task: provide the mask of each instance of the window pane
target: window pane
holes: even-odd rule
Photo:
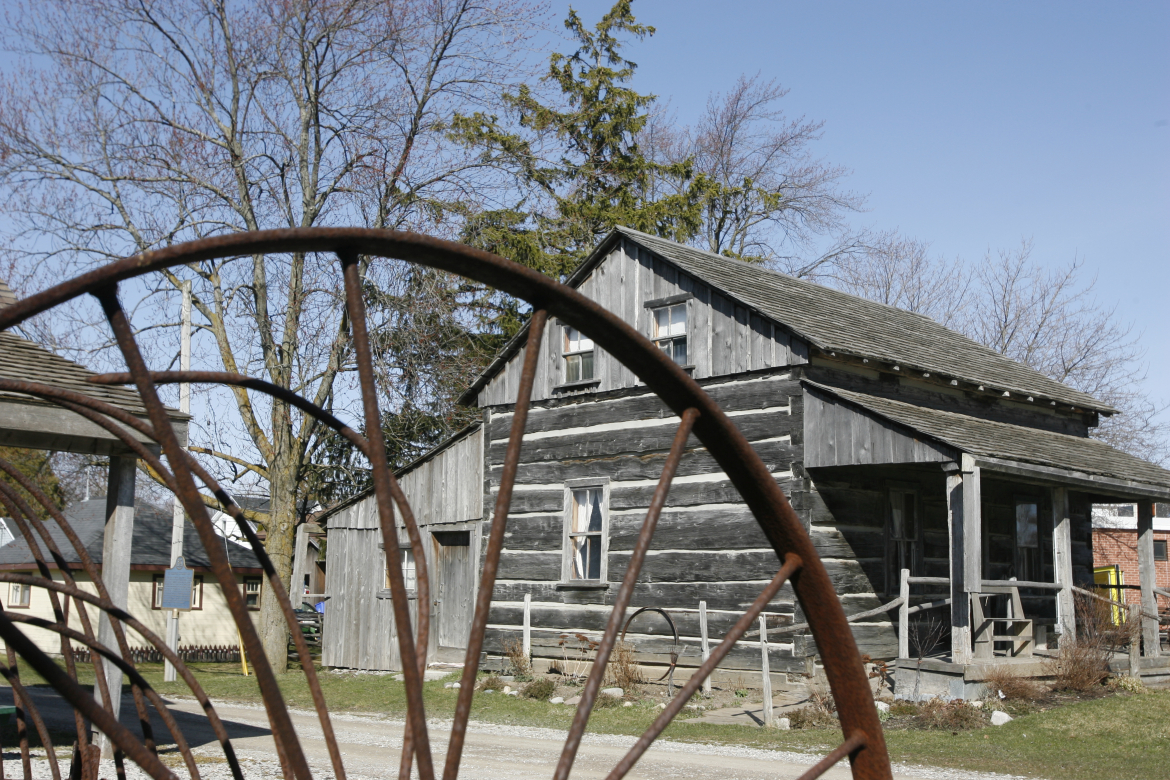
[[[602,512],[601,508],[602,494],[601,489],[592,489],[588,491],[589,495],[589,520],[588,531],[599,534],[602,530]]]
[[[1154,540],[1154,554],[1155,560],[1166,561],[1168,557],[1167,552],[1167,540]]]
[[[573,504],[572,521],[570,531],[572,533],[580,533],[588,530],[588,498],[589,490],[583,489],[573,491]]]
[[[571,352],[576,351],[579,338],[578,332],[573,328],[566,326],[564,329],[564,352]]]
[[[686,303],[673,306],[670,310],[671,314],[671,326],[670,335],[683,335],[686,331]]]
[[[156,608],[161,608],[163,603],[163,598],[165,579],[164,577],[155,577],[155,602],[153,606]]]
[[[597,537],[589,537],[588,572],[588,579],[597,580],[601,578],[601,540],[599,536]]]
[[[573,355],[565,357],[565,382],[570,383],[580,381],[581,377],[581,356],[577,355]]]
[[[668,335],[670,327],[670,318],[669,309],[665,308],[654,309],[655,327],[654,334],[656,337]]]
[[[415,590],[417,585],[416,574],[416,567],[413,552],[413,550],[401,550],[402,558],[402,565],[404,582],[407,590]]]
[[[594,379],[594,352],[585,352],[580,355],[581,366],[580,369],[580,380],[583,381]]]
[[[687,341],[685,337],[683,338],[678,338],[673,341],[673,360],[680,365],[685,365],[688,363],[687,350]]]
[[[586,559],[589,537],[575,537],[570,539],[572,551],[572,558],[570,570],[570,579],[586,579],[585,563]]]
[[[1038,508],[1036,503],[1018,503],[1016,507],[1017,537],[1017,547],[1038,547]]]

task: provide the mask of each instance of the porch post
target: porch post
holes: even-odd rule
[[[101,569],[102,580],[114,605],[124,610],[127,608],[135,498],[136,458],[111,456],[109,462],[106,519],[104,530],[103,555]],[[103,666],[111,697],[110,708],[115,719],[119,717],[123,673],[112,661],[105,659]],[[99,618],[98,640],[107,647],[116,648],[117,644],[108,614],[101,610]],[[113,758],[113,744],[103,733],[96,740],[103,758]],[[94,696],[101,703],[100,690],[95,686]]]
[[[1073,585],[1071,523],[1067,488],[1059,487],[1052,489],[1053,522],[1053,553],[1055,583],[1062,586],[1057,595],[1057,631],[1062,641],[1072,641],[1076,634],[1075,606],[1072,589]]]
[[[972,659],[971,613],[966,561],[968,496],[970,489],[968,477],[959,464],[951,463],[944,465],[948,511],[951,614],[951,634],[952,662],[960,664],[970,663]],[[978,524],[977,502],[973,519]],[[977,492],[977,475],[974,488]],[[963,455],[964,461],[970,456]]]
[[[1147,499],[1137,502],[1138,559],[1142,612],[1155,617],[1158,613],[1154,589],[1156,585],[1156,572],[1154,559],[1153,502]],[[1143,615],[1142,622],[1142,632],[1145,657],[1158,657],[1160,653],[1158,624],[1157,620]]]

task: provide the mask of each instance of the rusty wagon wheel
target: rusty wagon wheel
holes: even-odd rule
[[[816,778],[847,755],[858,780],[891,778],[889,760],[868,681],[852,635],[825,568],[782,490],[741,432],[684,370],[625,322],[576,291],[541,274],[487,252],[417,234],[358,228],[307,228],[231,234],[173,246],[117,261],[0,309],[1,330],[88,293],[98,299],[130,372],[96,377],[97,383],[134,385],[148,414],[149,424],[110,404],[65,389],[0,377],[0,389],[49,400],[106,428],[158,472],[180,499],[198,532],[253,663],[285,777],[309,780],[311,772],[257,634],[196,486],[197,477],[234,517],[268,574],[270,595],[278,599],[294,639],[338,780],[346,776],[315,670],[286,591],[242,512],[206,471],[181,448],[156,391],[157,384],[181,382],[220,383],[266,393],[329,425],[359,448],[370,461],[397,626],[408,706],[400,777],[408,777],[414,760],[422,780],[436,777],[421,692],[430,617],[420,609],[417,637],[413,642],[393,511],[399,509],[415,552],[420,600],[429,598],[422,543],[410,508],[387,463],[358,267],[358,256],[395,258],[458,274],[527,301],[533,309],[516,405],[488,542],[449,746],[442,772],[443,780],[457,776],[534,381],[544,323],[552,315],[579,330],[632,371],[680,417],[680,423],[617,596],[554,775],[557,780],[567,779],[688,435],[696,436],[736,487],[777,554],[778,572],[722,641],[607,777],[623,778],[782,587],[789,581],[807,616],[840,716],[844,742],[803,776]],[[117,283],[164,268],[212,259],[291,252],[336,253],[341,266],[363,401],[366,437],[299,396],[258,379],[216,372],[149,372],[117,295]],[[84,771],[95,757],[85,741],[82,715],[109,737],[118,750],[156,778],[176,777],[157,757],[145,701],[151,701],[174,738],[193,779],[199,772],[180,730],[161,700],[135,670],[123,629],[129,627],[169,659],[203,705],[235,778],[243,776],[221,721],[190,670],[147,627],[113,605],[97,570],[58,509],[25,478],[21,483],[62,528],[99,592],[95,596],[79,589],[65,570],[65,581],[53,581],[37,538],[54,558],[61,553],[22,495],[0,483],[0,500],[37,557],[39,576],[0,572],[0,580],[45,588],[53,600],[57,622],[0,614],[0,638],[53,685],[78,713],[78,755]],[[120,725],[77,681],[70,642],[86,644],[95,662],[108,657],[130,677],[143,737]],[[97,643],[85,609],[76,610],[82,631],[68,627],[68,598],[96,606],[111,618],[118,648]],[[25,636],[15,622],[31,623],[61,634],[65,671]],[[10,654],[7,676],[48,746],[48,734],[31,700],[22,692]],[[142,434],[159,443],[167,464],[129,432]],[[103,675],[97,674],[102,701],[110,702]],[[20,481],[19,471],[0,461],[0,468]]]

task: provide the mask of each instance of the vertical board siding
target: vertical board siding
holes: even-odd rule
[[[839,401],[827,394],[810,389],[805,391],[804,440],[805,444],[804,465],[811,468],[830,466],[943,462],[955,460],[957,453],[952,448],[913,436],[908,430]]]
[[[385,586],[385,561],[379,520],[374,497],[370,495],[342,510],[329,519],[327,556],[328,590],[322,640],[322,662],[324,666],[376,670],[401,670],[401,662],[391,599],[378,596]],[[431,576],[433,593],[438,583],[433,577],[438,568],[429,530],[432,526],[478,520],[483,513],[483,427],[475,429],[401,476],[399,481],[422,533],[424,553]],[[400,546],[410,543],[400,518],[396,518]],[[413,598],[410,603],[411,626],[417,626],[418,604]],[[468,583],[466,574],[458,576],[455,585]]]
[[[734,302],[648,250],[628,241],[620,243],[578,286],[578,291],[616,314],[646,337],[652,336],[652,322],[644,303],[684,293],[693,294],[688,325],[688,349],[694,377],[699,379],[798,364],[807,362],[807,346],[792,337],[769,319]],[[569,394],[556,389],[564,383],[561,350],[563,324],[550,319],[543,338],[542,360],[538,364],[532,400],[539,401]],[[526,348],[520,347],[495,377],[479,392],[479,406],[484,407],[515,403]],[[598,347],[595,351],[595,376],[600,382],[587,390],[606,391],[636,387],[640,384],[633,372]]]

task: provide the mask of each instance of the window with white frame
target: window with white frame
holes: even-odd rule
[[[18,583],[12,583],[10,589],[9,608],[29,608],[31,599],[31,586],[26,584]]]
[[[243,578],[242,586],[246,607],[252,611],[259,611],[261,604],[262,582],[262,578],[258,576],[254,577],[247,576]]]
[[[594,343],[590,338],[571,326],[565,325],[563,329],[563,339],[564,383],[568,384],[589,381],[594,379]]]
[[[653,319],[653,339],[656,345],[665,352],[679,365],[688,365],[687,328],[687,303],[683,302],[652,309]]]
[[[567,490],[568,513],[566,518],[564,576],[567,581],[604,581],[606,577],[606,554],[608,529],[606,489],[604,485],[571,486]]]
[[[417,584],[416,565],[413,550],[408,548],[401,548],[399,552],[403,577],[406,590],[410,593],[416,592]],[[391,590],[391,579],[388,567],[385,576],[385,589]]]

